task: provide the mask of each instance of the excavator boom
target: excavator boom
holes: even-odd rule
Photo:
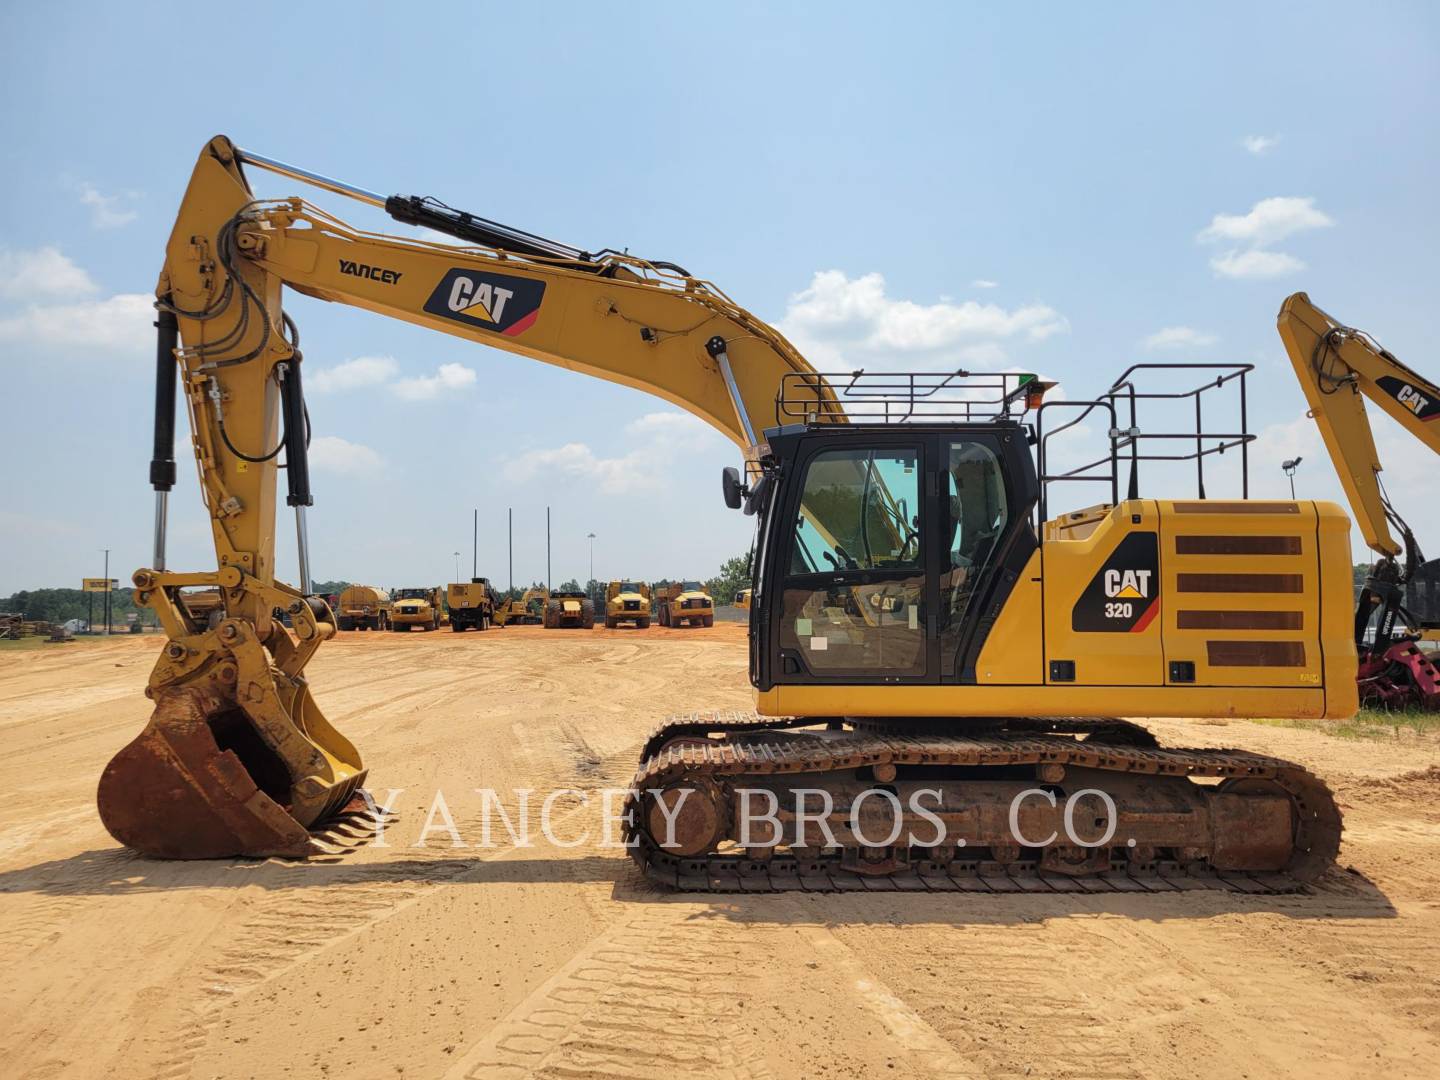
[[[1440,632],[1440,561],[1425,561],[1417,538],[1391,501],[1381,479],[1382,466],[1366,406],[1367,398],[1432,453],[1440,454],[1440,387],[1410,368],[1365,333],[1342,324],[1313,304],[1304,292],[1286,299],[1277,318],[1279,331],[1364,540],[1378,557],[1358,598],[1354,622],[1362,700],[1379,706],[1440,708],[1440,669],[1414,642]]]
[[[102,819],[119,840],[141,851],[171,857],[306,853],[309,827],[356,803],[366,772],[356,749],[327,723],[302,673],[314,650],[336,632],[334,612],[311,593],[306,512],[312,503],[307,462],[308,429],[298,329],[282,308],[285,287],[648,391],[681,405],[723,432],[753,460],[764,451],[758,435],[773,414],[775,388],[786,375],[801,375],[814,411],[839,414],[831,393],[782,335],[682,268],[613,252],[592,254],[413,196],[384,197],[238,148],[218,136],[199,155],[170,237],[159,282],[155,455],[150,468],[157,506],[153,565],[134,574],[137,602],[154,609],[170,640],[149,679],[155,710],[145,730],[109,763],[97,796]],[[166,568],[165,545],[177,390],[188,411],[202,494],[211,522],[219,567],[215,573],[177,574]],[[249,164],[384,208],[402,223],[427,228],[435,242],[359,232],[298,198],[258,201],[245,174]],[[287,504],[294,509],[301,582],[298,590],[275,580],[276,503],[283,452]],[[198,615],[184,600],[185,590],[217,590],[222,604]]]

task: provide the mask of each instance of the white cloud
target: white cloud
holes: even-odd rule
[[[392,379],[398,372],[398,365],[393,358],[385,356],[355,358],[327,368],[321,368],[306,376],[306,390],[318,393],[340,392],[384,384]]]
[[[678,411],[659,411],[646,414],[628,423],[625,428],[627,433],[636,437],[679,442],[709,438],[720,439],[721,435],[707,423],[692,414]]]
[[[32,250],[0,249],[0,298],[26,300],[59,297],[74,299],[95,294],[100,289],[87,272],[54,247],[47,246]]]
[[[1203,332],[1187,326],[1164,327],[1142,340],[1142,347],[1151,350],[1172,350],[1188,348],[1199,348],[1215,344],[1218,339],[1214,334]]]
[[[999,283],[991,280],[983,279],[974,279],[971,283],[972,288],[987,289],[997,288]]]
[[[1228,251],[1211,259],[1210,265],[1217,276],[1236,279],[1269,279],[1293,273],[1306,268],[1304,262],[1288,254],[1260,249]]]
[[[127,205],[136,199],[135,193],[127,192],[116,195],[104,195],[94,185],[87,182],[81,182],[75,185],[81,204],[90,209],[92,226],[98,229],[112,229],[126,225],[138,218],[138,212]]]
[[[446,363],[440,365],[435,374],[426,376],[417,376],[400,379],[391,384],[395,395],[404,400],[411,401],[432,400],[447,391],[466,390],[477,382],[477,374],[473,369],[457,363]]]
[[[131,352],[153,348],[154,297],[144,294],[118,294],[96,300],[100,288],[90,275],[55,247],[47,246],[31,250],[0,249],[0,300],[24,303],[0,314],[0,342],[40,349],[90,349]]]
[[[992,363],[1005,359],[998,342],[1007,340],[1038,341],[1069,328],[1066,319],[1049,306],[1037,303],[1011,309],[972,301],[923,304],[887,296],[884,276],[873,272],[851,280],[842,270],[818,271],[807,288],[791,296],[779,327],[813,363],[857,367],[862,361],[873,366],[902,363],[912,366],[945,366],[966,357]]]
[[[311,467],[318,471],[349,475],[372,474],[383,468],[384,460],[375,450],[362,444],[352,442],[340,437],[326,435],[313,438],[309,448],[308,457]]]
[[[621,457],[601,458],[586,443],[572,442],[558,447],[531,451],[505,463],[503,473],[512,483],[523,484],[538,478],[548,483],[556,479],[577,480],[593,485],[603,494],[628,494],[640,491],[657,489],[661,486],[657,471],[658,460],[653,447],[633,451]]]
[[[32,306],[22,313],[0,317],[0,342],[21,344],[45,348],[80,348],[136,352],[154,348],[154,297],[144,294],[119,294],[105,299],[68,304]]]
[[[1302,261],[1287,253],[1270,250],[1268,246],[1295,233],[1332,226],[1334,220],[1315,207],[1312,197],[1273,197],[1257,201],[1248,213],[1240,215],[1217,213],[1209,225],[1196,236],[1200,243],[1227,242],[1235,246],[1211,258],[1210,265],[1216,276],[1235,279],[1269,279],[1293,273],[1306,267]]]
[[[399,378],[400,367],[394,358],[387,356],[353,358],[328,368],[319,369],[308,376],[307,389],[323,394],[386,386],[397,398],[408,401],[433,400],[448,391],[466,390],[477,383],[478,377],[473,369],[457,363],[442,363],[433,374]]]
[[[525,484],[539,479],[548,482],[557,479],[582,482],[607,495],[622,495],[661,490],[666,486],[666,470],[678,454],[698,450],[709,450],[724,438],[707,423],[690,414],[672,409],[645,414],[626,424],[624,430],[630,442],[640,443],[624,455],[603,458],[585,443],[573,442],[556,447],[531,451],[503,463],[502,470],[507,480],[515,484]]]
[[[1202,242],[1226,242],[1265,246],[1298,232],[1332,226],[1335,221],[1316,208],[1312,197],[1273,197],[1258,201],[1248,213],[1240,215],[1217,213],[1198,238]]]
[[[1241,141],[1243,146],[1250,154],[1258,156],[1264,154],[1274,147],[1279,141],[1279,136],[1253,135],[1247,135]]]

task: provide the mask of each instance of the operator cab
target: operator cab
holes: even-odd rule
[[[938,684],[974,681],[973,667],[991,625],[1037,544],[1031,516],[1039,495],[1029,427],[1021,419],[1051,385],[1024,373],[827,377],[846,416],[816,415],[815,374],[788,377],[777,396],[777,427],[765,432],[769,452],[752,487],[743,487],[733,469],[725,480],[726,501],[759,517],[751,610],[751,675],[761,691],[778,684]]]
[[[966,681],[990,625],[981,612],[997,613],[1037,544],[1030,517],[1039,492],[1026,427],[1012,420],[983,424],[907,425],[818,424],[767,431],[771,458],[765,471],[777,479],[761,493],[757,590],[762,599],[752,609],[752,628],[759,639],[757,685],[824,683],[950,683]]]

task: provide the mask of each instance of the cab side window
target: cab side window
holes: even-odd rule
[[[951,443],[946,466],[947,513],[941,582],[941,611],[948,627],[960,631],[977,587],[1008,522],[1008,509],[1002,468],[995,451],[984,443],[968,441]]]

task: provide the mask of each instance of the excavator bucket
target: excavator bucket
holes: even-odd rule
[[[143,732],[111,759],[99,782],[98,807],[103,822],[114,839],[145,855],[176,860],[242,856],[304,856],[318,851],[308,828],[355,805],[366,773],[353,746],[326,722],[303,685],[297,685],[285,703],[289,729],[275,739],[276,717],[250,713],[242,704],[191,686],[157,691],[155,709]]]

